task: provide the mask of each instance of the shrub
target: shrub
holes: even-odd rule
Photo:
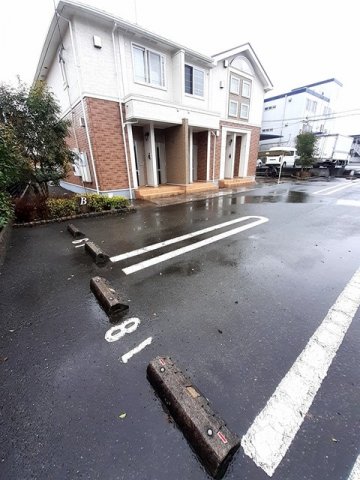
[[[130,204],[129,200],[124,197],[120,196],[114,196],[112,197],[107,199],[109,203],[112,208],[121,208],[128,207]]]
[[[86,198],[86,203],[84,206],[88,211],[93,212],[98,212],[104,210],[104,198],[106,198],[101,195],[93,194],[87,194],[83,195],[76,195],[75,199],[76,199],[77,204],[80,205],[80,199],[82,198]]]
[[[0,229],[6,225],[12,216],[13,212],[13,208],[9,197],[6,193],[2,192],[0,192]]]
[[[119,196],[108,197],[106,196],[95,194],[86,194],[84,195],[78,195],[75,197],[78,204],[80,205],[80,198],[82,197],[86,198],[86,205],[89,211],[93,211],[97,212],[105,210],[109,210],[112,208],[121,208],[129,206],[129,201],[125,197]]]
[[[55,219],[74,215],[78,213],[91,212],[100,212],[104,210],[123,208],[128,206],[129,202],[126,198],[121,196],[107,197],[95,194],[87,194],[83,195],[76,195],[70,198],[47,198],[40,196],[29,196],[21,199],[17,199],[15,203],[15,215],[18,222],[30,222],[39,219]],[[86,204],[82,206],[80,200],[82,197],[86,197]],[[0,215],[2,215],[1,202],[0,196]]]
[[[76,200],[73,198],[51,198],[46,201],[48,217],[52,219],[74,215],[77,213],[78,209]]]
[[[46,218],[47,212],[46,198],[42,196],[26,196],[26,197],[15,199],[15,216],[18,222],[30,222],[39,219]]]

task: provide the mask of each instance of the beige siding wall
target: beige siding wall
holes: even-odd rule
[[[169,128],[165,130],[166,146],[166,159],[167,181],[168,183],[177,184],[185,184],[189,182],[189,158],[188,145],[188,122],[185,118],[182,125]]]

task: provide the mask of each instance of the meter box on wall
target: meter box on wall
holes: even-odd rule
[[[91,182],[91,174],[89,166],[86,152],[83,152],[73,151],[75,155],[73,166],[74,175],[80,177],[82,177],[82,181],[85,182]]]

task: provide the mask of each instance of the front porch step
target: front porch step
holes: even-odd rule
[[[210,182],[194,182],[196,183],[185,185],[183,186],[185,195],[186,194],[198,193],[201,192],[214,191],[218,190],[218,186]]]
[[[227,179],[219,180],[219,188],[234,188],[248,185],[255,184],[255,179],[252,177],[235,177],[231,179]]]
[[[163,185],[165,186],[153,187],[142,187],[135,190],[135,195],[136,199],[147,200],[151,200],[153,199],[173,196],[184,194],[182,186],[170,185]]]

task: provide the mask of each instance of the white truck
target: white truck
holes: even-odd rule
[[[353,140],[352,137],[339,134],[322,134],[317,136],[318,139],[317,144],[316,164],[325,166],[328,165],[342,166],[347,165],[350,156],[350,152]]]
[[[271,165],[277,167],[281,166],[284,167],[293,167],[297,158],[296,151],[294,147],[272,147],[265,151],[259,152],[258,157],[257,165],[258,167]]]

